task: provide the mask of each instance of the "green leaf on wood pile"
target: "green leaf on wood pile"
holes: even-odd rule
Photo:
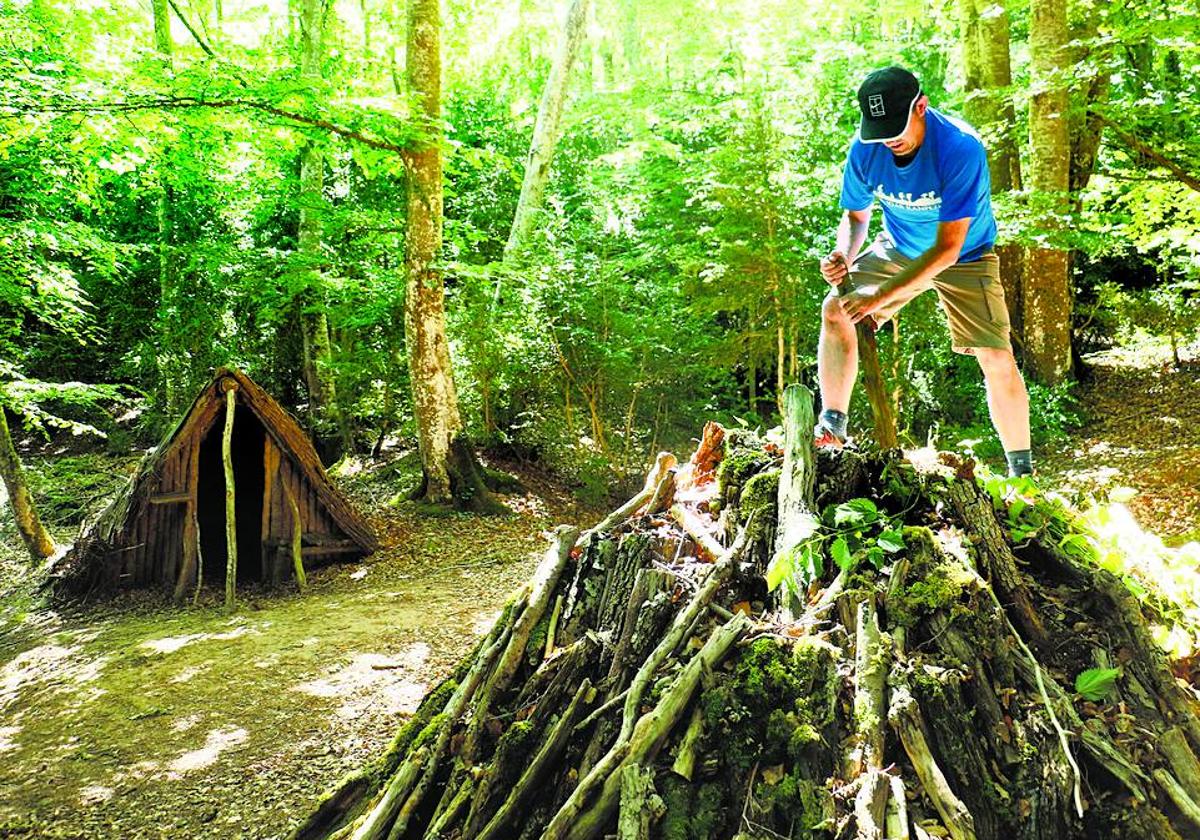
[[[1103,668],[1092,668],[1079,673],[1075,680],[1075,690],[1086,699],[1095,702],[1102,701],[1111,691],[1117,678],[1121,674],[1120,669]]]

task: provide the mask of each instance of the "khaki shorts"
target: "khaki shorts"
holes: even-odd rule
[[[873,316],[878,325],[882,325],[919,294],[934,288],[949,322],[953,351],[971,355],[975,348],[1011,349],[1009,316],[999,275],[999,257],[990,250],[977,261],[953,264],[924,285],[911,288],[899,299],[878,310]],[[911,264],[913,260],[900,253],[886,236],[880,235],[868,248],[859,254],[847,280],[850,289],[856,290],[877,285]]]

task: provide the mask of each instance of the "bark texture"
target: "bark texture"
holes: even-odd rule
[[[226,406],[222,437],[222,459],[224,482],[225,510],[226,574],[225,585],[225,608],[231,611],[235,605],[236,582],[238,561],[237,551],[236,500],[236,486],[231,446],[236,409],[236,387],[229,383],[225,389]]]
[[[325,157],[319,140],[311,137],[301,151],[298,235],[298,249],[304,281],[297,299],[303,344],[303,375],[311,403],[311,411],[315,435],[325,461],[329,463],[350,447],[349,433],[339,409],[332,369],[332,350],[321,271],[322,218],[325,207],[324,188]],[[326,22],[329,9],[325,0],[300,0],[300,78],[307,86],[320,84]]]
[[[971,463],[948,454],[915,466],[896,453],[812,452],[810,393],[789,388],[785,443],[710,423],[693,457],[682,466],[660,456],[640,493],[592,529],[558,528],[532,581],[512,599],[488,635],[404,725],[386,754],[334,786],[295,831],[294,837],[597,840],[602,837],[724,840],[728,838],[953,838],[991,840],[1194,837],[1200,817],[1200,707],[1193,689],[1179,686],[1152,641],[1139,604],[1121,582],[1098,567],[1066,510],[1051,500],[993,498],[975,478]],[[873,561],[863,554],[835,562],[836,505],[883,512],[904,543]],[[762,577],[786,549],[806,546],[814,550],[810,584],[799,589],[796,614],[784,618]],[[1076,673],[1101,662],[1122,662],[1122,675],[1104,701],[1088,702],[1073,692]],[[1037,536],[1014,543],[1005,522],[1035,512],[1046,521]],[[819,527],[795,528],[821,506]],[[1024,603],[1039,614],[1031,626]]]
[[[1064,225],[1063,215],[1069,208],[1071,149],[1069,129],[1067,80],[1068,38],[1066,0],[1034,0],[1031,4],[1030,43],[1032,66],[1030,117],[1030,185],[1035,192],[1040,227],[1051,233]],[[1068,251],[1052,247],[1032,247],[1027,250],[1024,276],[1030,279],[1023,287],[1023,316],[1025,360],[1035,378],[1049,386],[1063,381],[1071,374],[1071,293]]]
[[[180,303],[178,288],[178,272],[174,255],[173,193],[168,175],[171,152],[171,144],[165,144],[159,155],[159,190],[156,205],[156,220],[158,228],[159,318],[160,322],[158,332],[161,339],[156,358],[164,405],[168,415],[173,415],[181,409],[181,359],[172,349],[180,339],[177,326]],[[155,49],[164,68],[170,72],[173,65],[173,45],[170,33],[170,9],[167,0],[151,0],[151,6]]]
[[[423,473],[419,496],[435,504],[451,503],[474,510],[491,511],[500,507],[487,488],[463,430],[446,331],[443,276],[436,262],[442,246],[443,199],[441,144],[442,137],[441,112],[440,10],[438,0],[414,0],[408,5],[407,70],[409,91],[424,135],[405,156],[407,175],[407,221],[405,239],[406,296],[405,301],[405,333]]]
[[[965,114],[969,122],[979,130],[987,148],[993,196],[1020,189],[1022,184],[1015,112],[1011,97],[1010,25],[1007,10],[1003,3],[988,3],[983,0],[959,0],[958,5],[967,96]],[[1023,349],[1023,281],[1024,249],[1016,243],[999,243],[996,248],[1000,261],[1000,271],[1015,344]]]
[[[537,116],[517,207],[505,250],[506,257],[518,249],[532,227],[535,215],[540,206],[555,149],[560,135],[560,124],[567,97],[567,91],[571,70],[585,34],[589,0],[571,0],[562,41],[547,79]]]
[[[18,530],[33,560],[38,561],[51,557],[57,550],[56,544],[41,522],[29,491],[22,466],[12,441],[4,409],[0,407],[0,471]]]

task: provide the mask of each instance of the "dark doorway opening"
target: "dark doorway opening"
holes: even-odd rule
[[[238,561],[237,584],[262,580],[262,518],[265,483],[264,464],[265,428],[251,409],[239,404],[235,411],[231,447],[234,476],[236,536]],[[225,486],[222,445],[225,416],[221,411],[201,442],[197,494],[197,510],[205,585],[223,587],[226,579]]]

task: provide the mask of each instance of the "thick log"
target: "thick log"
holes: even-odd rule
[[[888,647],[882,641],[873,601],[863,600],[858,603],[856,625],[854,710],[856,763],[859,768],[861,784],[855,803],[857,835],[860,840],[883,840],[885,815],[889,786],[883,770],[884,760],[885,723],[887,714],[886,688],[889,665]]]
[[[650,840],[652,823],[664,810],[663,802],[654,789],[654,769],[632,762],[621,769],[621,787],[617,833],[619,840]]]
[[[901,666],[892,669],[890,683],[892,695],[888,718],[897,733],[924,791],[933,803],[953,840],[976,840],[973,816],[952,789],[929,747],[924,720],[909,688],[907,678]]]
[[[979,536],[977,548],[990,582],[1025,636],[1037,645],[1046,640],[1046,633],[1041,617],[1033,606],[1029,589],[1017,567],[1016,560],[998,523],[991,499],[979,486],[973,478],[959,478],[948,482],[947,494],[957,515],[970,532]]]
[[[820,527],[814,507],[815,456],[812,439],[812,430],[814,422],[812,393],[802,385],[790,385],[784,392],[784,423],[785,433],[784,456],[777,497],[778,523],[773,555],[778,558],[812,537]],[[785,605],[785,610],[790,610],[790,605]]]

